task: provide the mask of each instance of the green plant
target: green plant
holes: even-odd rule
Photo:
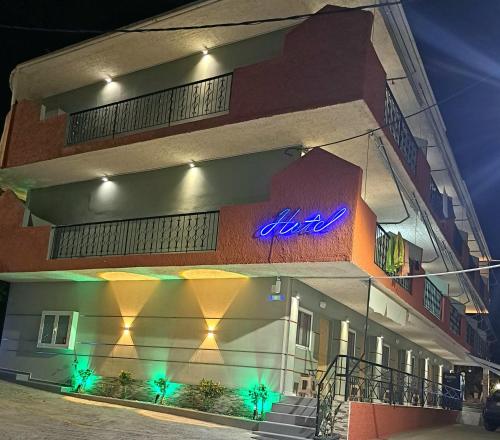
[[[263,384],[259,384],[254,386],[250,391],[249,389],[249,395],[252,401],[254,406],[253,419],[262,419],[264,412],[264,406],[266,401],[268,397],[268,391],[267,387]],[[259,409],[259,401],[260,403],[260,412]]]
[[[169,384],[165,378],[159,378],[154,381],[154,385],[155,385],[158,392],[155,399],[155,403],[158,403],[163,404],[163,403]]]
[[[213,404],[216,399],[223,395],[225,390],[223,386],[218,382],[211,381],[203,378],[200,382],[198,386],[198,390],[202,397],[201,408],[204,411],[209,411]]]
[[[87,368],[85,369],[81,369],[77,370],[77,377],[76,392],[84,392],[88,381],[90,377],[94,374],[94,372],[91,368]]]
[[[132,377],[132,373],[122,370],[119,375],[118,378],[119,383],[122,388],[122,398],[126,398],[127,386],[131,384],[133,381]]]

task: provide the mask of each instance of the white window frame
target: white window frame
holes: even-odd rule
[[[354,357],[356,357],[356,350],[357,334],[356,330],[349,328],[348,333],[348,338],[350,333],[352,333],[354,336],[354,345],[353,347],[354,351],[352,355]],[[347,342],[347,349],[349,349],[349,339]]]
[[[314,317],[312,312],[306,309],[299,307],[298,309],[299,311],[308,315],[311,317],[311,327],[309,331],[309,346],[307,347],[300,344],[296,343],[296,346],[303,349],[311,351],[312,350],[313,330],[313,321]],[[299,332],[299,323],[298,314],[297,317],[297,335]]]
[[[75,343],[79,312],[70,311],[42,311],[37,344],[37,348],[56,348],[73,350]],[[59,319],[60,316],[69,316],[68,329],[66,336],[66,344],[55,344],[57,334]],[[45,319],[48,316],[55,316],[53,329],[52,330],[52,334],[51,343],[46,343],[42,342],[43,331],[44,327]]]

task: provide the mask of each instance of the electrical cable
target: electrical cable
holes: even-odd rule
[[[348,8],[331,10],[320,11],[313,13],[308,13],[281,17],[277,17],[258,19],[236,22],[231,22],[207,24],[158,28],[152,28],[130,29],[123,28],[111,29],[79,29],[57,28],[51,28],[35,26],[0,24],[0,29],[9,30],[41,32],[66,33],[98,34],[113,33],[139,33],[162,32],[173,32],[177,31],[219,28],[242,26],[250,26],[277,22],[294,21],[322,15],[329,15],[352,12],[367,9],[372,9],[398,5],[403,3],[403,0],[397,0],[379,3],[375,3]]]

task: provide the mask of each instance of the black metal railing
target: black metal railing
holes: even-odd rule
[[[432,209],[439,219],[444,219],[443,204],[443,196],[431,176],[430,183],[430,200]]]
[[[105,256],[114,256],[134,254],[145,254],[206,251],[215,250],[217,241],[219,212],[214,211],[210,212],[164,216],[62,226],[53,227],[52,244],[50,255],[51,259]]]
[[[161,126],[167,126],[184,121],[201,118],[228,111],[229,109],[232,73],[215,77],[121,101],[74,113],[69,114],[66,141],[67,145],[76,144],[99,138],[112,137],[121,134]]]
[[[386,267],[387,252],[389,247],[389,242],[391,238],[389,234],[377,223],[376,233],[375,254],[375,262],[386,274],[391,275],[396,275],[387,272]],[[411,293],[412,285],[412,278],[396,278],[393,280],[407,291]]]
[[[410,129],[400,108],[395,99],[393,94],[388,85],[386,85],[385,107],[384,116],[384,121],[402,153],[402,155],[407,165],[414,175],[416,172],[416,168],[418,145],[412,134]]]
[[[453,306],[451,304],[450,309],[450,328],[454,334],[459,335],[460,335],[461,331],[461,324],[462,316],[458,310]]]
[[[316,438],[327,439],[334,437],[337,415],[343,403],[347,401],[353,401],[404,405],[409,406],[424,406],[458,410],[462,410],[462,394],[461,390],[386,366],[349,356],[339,355],[332,362],[318,384],[316,423]]]
[[[424,287],[424,307],[432,314],[439,319],[442,319],[442,302],[443,296],[440,290],[426,277]]]

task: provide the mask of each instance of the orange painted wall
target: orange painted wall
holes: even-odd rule
[[[349,427],[349,440],[361,440],[384,439],[392,435],[402,432],[428,428],[438,426],[450,425],[457,421],[458,411],[453,411],[440,409],[386,405],[382,404],[361,403],[357,402],[350,402]]]
[[[287,112],[309,109],[367,98],[366,103],[378,108],[377,115],[383,107],[383,96],[385,88],[385,73],[371,43],[373,16],[370,12],[358,10],[347,14],[319,15],[308,19],[291,30],[286,37],[282,54],[273,59],[235,69],[232,82],[230,109],[228,114],[196,121],[124,135],[113,139],[102,139],[65,147],[66,115],[40,121],[40,107],[36,102],[23,101],[18,104],[5,167],[13,167],[59,157],[97,150],[240,122]],[[330,9],[342,9],[335,6],[326,6]]]
[[[8,214],[2,218],[0,225],[0,272],[21,272],[102,268],[148,267],[161,266],[185,266],[282,262],[313,262],[350,261],[352,257],[352,247],[356,214],[362,179],[361,169],[321,149],[315,149],[280,172],[272,179],[270,200],[262,203],[221,207],[217,251],[202,252],[82,258],[47,260],[50,227],[21,227],[24,210],[22,204],[12,193],[6,192],[0,198],[0,211]],[[348,215],[333,231],[321,236],[305,235],[262,240],[255,237],[258,228],[275,217],[283,208],[302,209],[306,216],[318,211],[326,218],[341,205],[347,207]]]

